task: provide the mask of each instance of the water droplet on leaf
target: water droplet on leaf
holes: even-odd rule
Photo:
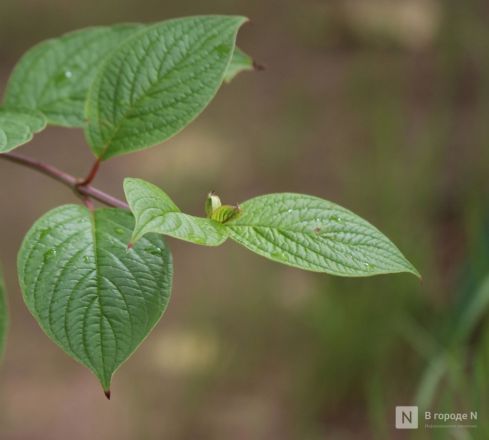
[[[57,74],[55,78],[55,80],[56,84],[61,85],[66,82],[72,80],[74,76],[73,71],[70,69],[65,69]]]
[[[274,258],[278,260],[284,260],[285,258],[285,254],[282,252],[275,252],[271,254],[272,258]]]
[[[161,255],[163,251],[161,249],[154,247],[148,247],[144,249],[144,251],[152,255],[157,256]]]
[[[188,241],[194,242],[198,244],[200,244],[204,243],[204,239],[203,241],[202,237],[192,234],[190,234],[188,238],[190,240]]]

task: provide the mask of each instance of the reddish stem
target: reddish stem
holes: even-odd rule
[[[88,184],[84,185],[81,185],[80,180],[73,176],[49,164],[44,163],[35,159],[21,155],[12,153],[4,153],[0,154],[0,158],[29,168],[37,171],[47,176],[52,178],[70,188],[83,199],[94,199],[108,206],[125,209],[129,209],[128,204]]]
[[[97,159],[94,163],[87,176],[77,184],[81,187],[85,186],[90,185],[96,176],[101,164],[101,159]]]
[[[90,211],[94,211],[95,210],[95,206],[92,199],[90,197],[86,196],[82,196],[82,199],[85,205]]]

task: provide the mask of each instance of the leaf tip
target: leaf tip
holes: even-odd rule
[[[241,21],[241,23],[246,24],[244,23],[252,24],[253,22],[249,17],[243,16],[236,16],[237,19]]]
[[[407,260],[406,260],[408,264],[408,271],[418,278],[422,284],[423,281],[423,278],[421,274],[413,264]]]
[[[108,400],[111,400],[111,391],[109,388],[108,390],[104,390],[104,394]]]
[[[419,271],[412,265],[410,265],[409,269],[405,270],[408,272],[412,274],[418,278],[421,283],[423,283],[423,278]]]

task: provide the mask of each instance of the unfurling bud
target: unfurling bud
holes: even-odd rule
[[[208,194],[207,199],[205,203],[205,210],[207,217],[211,219],[220,223],[225,223],[232,220],[236,219],[240,216],[241,212],[239,205],[231,206],[233,205],[222,205],[221,201],[218,195],[213,191]]]
[[[218,195],[213,191],[211,191],[208,195],[207,199],[205,203],[205,211],[208,218],[211,218],[214,211],[215,211],[222,206],[221,200],[220,199]]]
[[[211,219],[216,221],[220,223],[225,223],[229,221],[237,219],[241,214],[241,210],[239,205],[234,206],[228,205],[224,205],[215,210],[214,210],[211,216]]]

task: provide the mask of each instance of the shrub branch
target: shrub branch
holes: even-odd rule
[[[87,199],[93,199],[108,206],[125,209],[129,209],[127,203],[108,194],[96,188],[85,182],[87,179],[81,180],[51,165],[23,155],[11,153],[0,154],[0,159],[6,160],[29,168],[41,173],[63,184],[73,190],[73,192],[84,200],[84,203]]]

